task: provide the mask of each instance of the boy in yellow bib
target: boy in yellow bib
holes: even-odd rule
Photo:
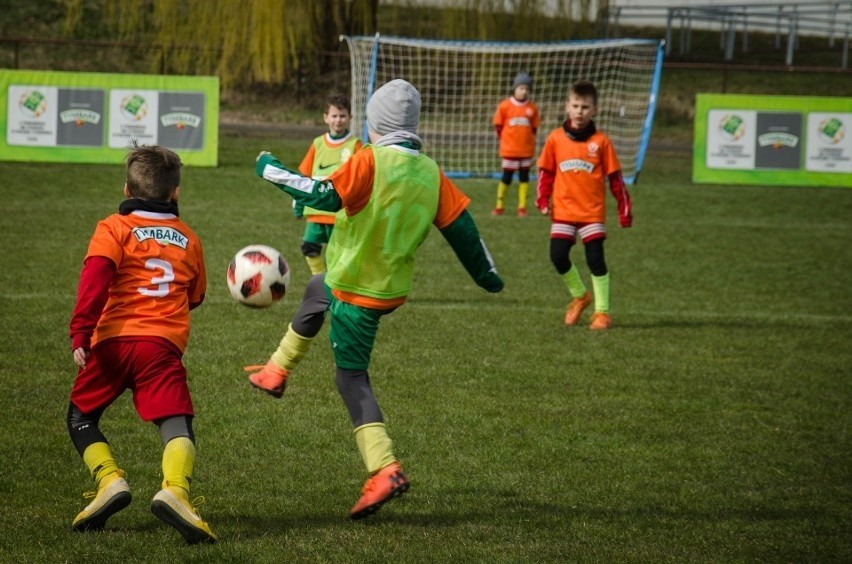
[[[326,106],[323,116],[324,121],[329,128],[328,132],[314,139],[298,168],[301,174],[318,179],[326,178],[350,158],[363,144],[349,129],[351,118],[350,103],[347,98],[339,94],[332,94],[326,100]],[[316,209],[294,202],[294,212],[297,218],[304,218],[306,223],[301,250],[313,275],[326,271],[322,253],[322,247],[328,243],[335,223],[335,213]]]
[[[307,351],[322,325],[327,310],[330,314],[330,339],[334,353],[337,386],[351,419],[358,449],[369,475],[360,498],[350,512],[351,519],[359,519],[374,513],[386,502],[408,490],[410,484],[394,454],[381,411],[371,389],[368,369],[380,319],[403,304],[411,288],[415,252],[429,233],[431,224],[438,228],[476,283],[491,293],[502,291],[503,283],[466,207],[470,200],[443,173],[435,162],[421,152],[422,141],[416,132],[419,123],[420,93],[405,80],[393,80],[376,91],[368,103],[366,115],[371,143],[359,152],[322,182],[286,169],[273,155],[263,152],[257,158],[256,173],[306,206],[338,212],[334,236],[327,248],[328,273],[314,276],[278,350],[264,367],[265,380],[260,387],[279,397],[283,393],[287,377]]]

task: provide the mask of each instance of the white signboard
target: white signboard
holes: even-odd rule
[[[157,144],[158,112],[158,90],[132,90],[114,89],[109,91],[109,148],[128,148],[134,140],[140,145],[152,145]]]
[[[813,112],[808,114],[806,127],[807,143],[807,149],[805,165],[806,170],[822,172],[841,172],[852,173],[852,137],[850,129],[852,125],[852,113]]]
[[[57,134],[56,124],[57,120],[58,92],[57,87],[12,85],[8,89],[7,108],[7,142],[11,145],[34,146],[52,146],[56,144]]]
[[[707,168],[731,169],[751,169],[755,168],[756,111],[746,110],[714,110],[708,112],[706,162]]]

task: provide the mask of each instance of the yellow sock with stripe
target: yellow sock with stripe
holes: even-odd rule
[[[164,478],[163,487],[181,488],[185,491],[187,499],[194,469],[196,454],[195,444],[187,437],[176,437],[168,442],[164,448],[162,460],[162,469]]]
[[[119,470],[117,463],[113,457],[111,450],[108,444],[104,442],[97,442],[88,446],[85,450],[82,457],[84,462],[89,470],[99,490],[100,489],[102,480]]]
[[[609,304],[610,286],[610,281],[609,272],[605,275],[601,276],[596,276],[592,275],[592,283],[594,295],[595,307],[595,312],[602,313],[608,313],[610,308]]]
[[[280,367],[289,372],[294,369],[309,350],[313,338],[304,337],[294,331],[291,323],[288,328],[277,349],[271,357],[271,361]]]
[[[527,200],[529,188],[529,182],[519,182],[518,197],[518,209],[526,209],[527,205]]]
[[[497,194],[497,200],[496,209],[503,209],[506,195],[508,191],[509,186],[501,181],[498,185]]]
[[[581,278],[577,267],[573,263],[571,267],[567,272],[562,275],[562,277],[570,293],[573,298],[581,298],[586,292],[586,287]]]
[[[373,474],[388,465],[396,461],[395,457],[392,450],[392,442],[386,431],[386,427],[384,423],[370,423],[360,426],[354,430],[355,437],[358,448],[365,466],[369,474]]]
[[[319,274],[325,272],[325,264],[324,259],[321,254],[316,256],[305,256],[306,261],[313,276],[314,275]]]

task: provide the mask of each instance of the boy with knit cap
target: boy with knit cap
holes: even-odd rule
[[[540,124],[539,108],[530,100],[533,84],[533,78],[526,72],[519,72],[514,79],[511,96],[503,100],[498,106],[493,118],[493,122],[499,141],[499,154],[502,160],[502,178],[498,185],[496,206],[491,215],[504,215],[505,198],[512,181],[513,173],[517,170],[519,179],[517,215],[524,218],[527,214],[526,205],[529,186],[529,174],[535,152],[536,134]]]
[[[350,512],[351,519],[360,519],[377,511],[383,504],[408,490],[409,483],[393,450],[380,409],[370,385],[368,367],[381,318],[404,304],[412,284],[415,251],[428,235],[430,224],[438,228],[475,282],[489,292],[500,292],[504,285],[466,207],[470,201],[421,150],[423,143],[417,132],[421,104],[419,92],[409,83],[397,78],[377,90],[368,103],[366,115],[371,142],[325,180],[312,180],[286,168],[272,155],[263,151],[257,158],[256,173],[306,206],[337,212],[335,233],[327,249],[327,273],[313,276],[281,345],[266,366],[267,380],[262,388],[280,397],[290,373],[300,361],[322,326],[326,311],[330,312],[330,339],[334,353],[336,384],[353,423],[356,444],[369,476],[359,499]]]

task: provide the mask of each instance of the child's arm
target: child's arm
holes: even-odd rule
[[[300,204],[321,210],[335,212],[342,208],[342,201],[331,182],[323,181],[316,181],[299,173],[286,168],[276,157],[265,151],[259,154],[256,161],[256,172],[258,176],[272,183],[277,187],[291,196]]]
[[[81,367],[85,367],[85,361],[91,346],[91,338],[108,299],[110,285],[116,272],[116,266],[110,258],[99,256],[90,256],[85,262],[79,279],[76,303],[70,323],[71,348],[75,363]]]
[[[537,197],[535,202],[536,206],[544,216],[550,213],[550,199],[553,192],[553,188],[555,177],[554,173],[547,169],[539,168],[539,177],[537,185]]]
[[[618,204],[618,208],[619,222],[621,227],[628,228],[632,226],[632,207],[629,193],[623,179],[622,172],[619,169],[608,176],[610,189]]]
[[[465,209],[456,219],[440,231],[451,247],[469,274],[478,285],[489,292],[496,293],[503,289],[504,283],[497,272],[496,266],[484,242],[481,238],[472,216]]]

